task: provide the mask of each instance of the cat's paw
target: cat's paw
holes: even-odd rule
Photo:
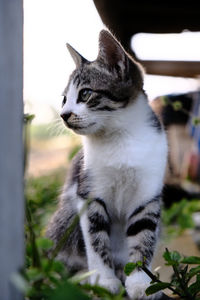
[[[150,284],[150,278],[142,271],[138,271],[140,272],[136,272],[127,277],[125,283],[126,290],[130,298],[134,300],[145,299],[150,299],[146,296],[145,291]]]
[[[107,278],[103,279],[100,279],[98,283],[101,286],[109,290],[111,293],[116,294],[120,291],[120,287],[122,286],[121,281],[117,278]]]
[[[106,277],[104,278],[100,276],[98,277],[97,278],[95,282],[92,279],[91,283],[93,284],[96,284],[100,286],[105,288],[111,292],[111,293],[116,294],[120,291],[120,288],[122,285],[121,281],[118,278],[114,277],[108,277],[108,278]]]

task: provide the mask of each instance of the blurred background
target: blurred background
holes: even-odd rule
[[[75,1],[63,0],[56,1],[52,0],[24,0],[24,91],[25,111],[35,115],[32,129],[33,137],[37,137],[42,142],[42,138],[51,139],[56,138],[56,143],[50,143],[50,149],[45,148],[43,143],[41,152],[36,151],[39,143],[32,144],[35,151],[31,152],[31,158],[29,166],[29,174],[34,175],[42,174],[64,163],[62,150],[66,148],[66,139],[63,143],[62,135],[66,136],[66,132],[59,118],[59,113],[62,100],[62,92],[67,84],[68,78],[74,67],[74,64],[65,46],[67,42],[74,46],[84,56],[89,60],[95,59],[98,52],[98,35],[100,30],[106,26],[102,23],[101,16],[105,23],[120,40],[126,49],[134,52],[135,56],[143,63],[148,73],[145,77],[145,89],[151,101],[158,96],[175,93],[184,93],[198,90],[200,85],[197,68],[190,67],[190,76],[186,76],[188,65],[182,67],[178,73],[176,63],[185,61],[193,63],[200,60],[200,32],[189,32],[191,25],[187,17],[187,24],[179,24],[177,17],[173,29],[172,18],[166,15],[166,8],[156,4],[148,5],[144,3],[134,6],[131,1],[126,1],[126,5],[120,1],[115,1],[115,7],[111,1],[73,0]],[[158,21],[159,12],[165,11],[162,22]],[[58,156],[53,150],[54,144],[59,149]],[[172,6],[167,13],[174,15]],[[169,60],[171,64],[171,71],[169,71]],[[43,156],[42,149],[46,150]],[[176,74],[176,76],[163,76]],[[48,162],[43,161],[45,157]],[[41,153],[41,160],[38,158]]]
[[[79,143],[76,137],[71,138],[71,133],[66,131],[59,117],[59,112],[61,108],[62,98],[62,93],[68,81],[68,77],[75,67],[66,47],[67,42],[73,45],[81,53],[89,59],[93,60],[97,54],[98,48],[98,33],[104,27],[92,1],[88,0],[83,1],[79,0],[70,1],[62,0],[57,1],[53,0],[24,0],[24,91],[25,113],[34,114],[35,117],[32,123],[31,132],[31,145],[30,158],[28,168],[28,174],[35,176],[46,174],[51,171],[59,167],[66,167],[67,158],[70,153],[71,149]]]
[[[170,149],[169,154],[169,163],[164,194],[164,204],[166,208],[163,217],[169,235],[177,237],[170,244],[173,249],[177,249],[188,255],[198,255],[200,244],[200,177],[200,131],[199,127],[200,109],[200,11],[197,1],[191,5],[188,1],[175,1],[171,4],[157,1],[88,0],[24,0],[24,92],[25,112],[35,115],[30,128],[30,137],[29,158],[27,166],[27,183],[26,192],[37,226],[38,234],[42,234],[46,223],[52,213],[55,209],[59,192],[65,179],[65,175],[70,161],[80,148],[80,138],[65,128],[59,116],[62,99],[62,92],[66,85],[70,74],[74,68],[74,64],[64,44],[69,43],[89,60],[94,60],[98,52],[98,36],[101,29],[109,28],[121,42],[125,49],[139,61],[144,66],[146,73],[144,80],[144,87],[152,107],[162,120],[167,131]]]

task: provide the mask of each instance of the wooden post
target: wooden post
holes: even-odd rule
[[[23,0],[0,0],[0,299],[5,300],[17,300],[22,299],[21,294],[15,288],[10,279],[13,273],[18,271],[23,265],[24,255],[24,233],[23,229],[24,225],[23,180],[23,149],[22,136],[23,114]]]

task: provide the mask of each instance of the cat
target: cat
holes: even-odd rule
[[[90,202],[80,217],[80,221],[66,242],[58,257],[66,263],[68,270],[72,272],[83,269],[96,270],[90,277],[91,284],[97,283],[116,294],[123,283],[128,294],[133,299],[146,299],[145,291],[151,280],[141,269],[134,270],[131,275],[126,277],[123,270],[126,263],[144,260],[146,265],[149,269],[159,235],[160,221],[160,206],[167,155],[167,144],[165,132],[160,122],[148,104],[147,96],[143,90],[143,68],[128,55],[121,45],[109,31],[101,30],[99,37],[99,54],[95,61],[89,62],[67,43],[68,49],[76,65],[76,69],[71,75],[67,86],[64,91],[61,115],[65,125],[76,133],[83,136],[83,148],[75,157],[60,199],[59,208],[55,213],[47,229],[47,236],[57,243],[89,198]]]

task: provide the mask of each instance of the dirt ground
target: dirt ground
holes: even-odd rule
[[[188,230],[183,234],[182,235],[172,239],[168,240],[161,240],[158,247],[154,257],[154,260],[152,266],[152,270],[153,270],[158,267],[160,267],[158,271],[160,274],[160,279],[167,282],[169,280],[172,273],[172,268],[164,265],[164,260],[162,256],[162,255],[165,250],[165,248],[169,248],[167,249],[171,251],[177,250],[176,251],[180,252],[180,254],[187,256],[200,256],[200,252],[197,247],[192,237],[192,231]]]
[[[48,174],[61,167],[67,168],[69,164],[69,157],[73,150],[80,145],[80,141],[77,137],[73,136],[60,136],[58,137],[54,137],[50,139],[44,140],[32,140],[31,142],[30,151],[28,157],[27,175],[30,176],[36,177]]]

